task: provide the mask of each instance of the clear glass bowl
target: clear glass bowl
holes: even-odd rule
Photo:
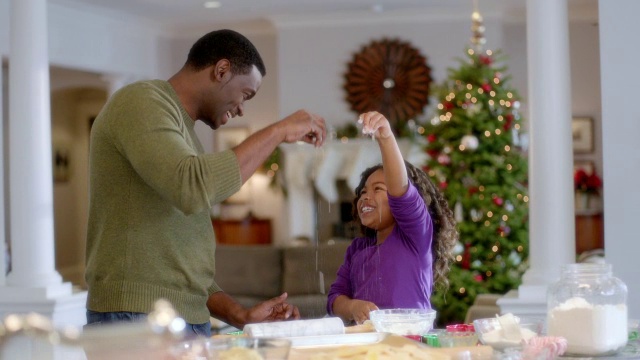
[[[222,338],[200,339],[181,343],[172,347],[170,351],[171,359],[179,360],[186,359],[211,360],[224,359],[269,360],[287,360],[291,346],[291,342],[287,339],[239,337]]]
[[[488,345],[497,350],[502,350],[508,348],[520,348],[523,342],[514,334],[504,333],[497,317],[489,318],[477,319],[473,321],[473,325],[480,341],[484,345]],[[520,330],[523,339],[526,340],[536,336],[540,336],[543,332],[545,321],[543,318],[529,317],[522,317],[514,316],[515,320]]]
[[[423,335],[432,329],[434,321],[436,317],[436,311],[431,309],[387,309],[383,310],[375,310],[370,312],[369,317],[377,332],[385,332],[400,335]]]
[[[438,339],[440,347],[457,347],[472,346],[476,346],[478,342],[478,334],[475,332],[467,331],[462,332],[445,332],[439,335]]]

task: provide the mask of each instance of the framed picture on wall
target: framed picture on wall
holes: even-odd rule
[[[214,131],[214,148],[216,152],[227,150],[232,148],[239,144],[249,136],[250,132],[249,127],[220,127]],[[251,179],[243,185],[239,191],[223,201],[223,204],[228,205],[245,205],[250,202],[251,188]]]
[[[588,117],[574,117],[572,120],[572,127],[573,149],[575,153],[590,153],[594,151],[594,128],[593,119]]]

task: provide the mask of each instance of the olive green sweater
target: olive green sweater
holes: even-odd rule
[[[194,130],[194,120],[190,118],[170,84],[166,81],[154,80],[128,85],[114,94],[97,117],[92,127],[90,147],[90,203],[87,242],[87,259],[86,280],[89,287],[87,309],[103,312],[127,311],[149,313],[157,299],[164,298],[171,302],[179,314],[189,323],[204,323],[210,321],[206,303],[209,295],[221,290],[214,281],[215,267],[215,240],[210,215],[210,207],[239,190],[242,182],[238,161],[231,150],[205,155]]]

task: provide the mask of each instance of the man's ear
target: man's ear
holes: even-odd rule
[[[228,59],[221,59],[214,65],[213,70],[211,74],[212,78],[218,81],[222,82],[225,77],[231,75],[231,65]]]

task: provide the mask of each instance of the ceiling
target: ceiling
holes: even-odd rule
[[[443,14],[471,14],[475,2],[477,1],[482,13],[503,14],[524,11],[526,0],[218,0],[221,6],[214,9],[205,8],[204,3],[208,0],[49,0],[52,2],[87,8],[92,10],[120,15],[124,14],[138,16],[167,27],[175,28],[216,23],[225,23],[253,21],[280,17],[295,18],[311,16],[352,16],[356,18],[366,16],[381,16],[391,14],[411,14],[422,13],[434,15]],[[582,2],[595,2],[598,0],[574,0]]]

